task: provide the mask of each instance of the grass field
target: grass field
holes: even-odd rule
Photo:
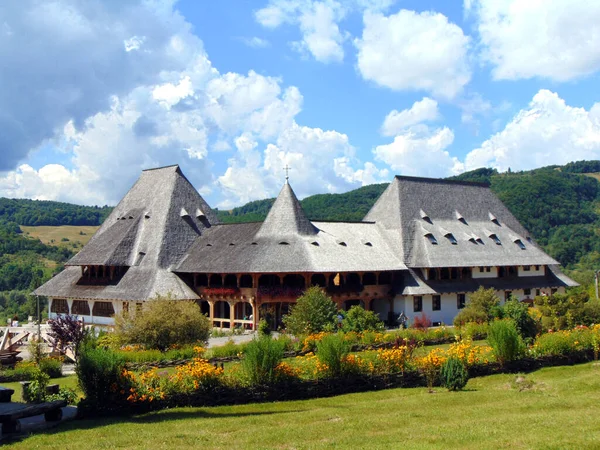
[[[465,392],[447,392],[441,389],[430,395],[425,388],[390,390],[303,401],[206,408],[178,408],[134,417],[74,421],[13,443],[12,448],[22,449],[43,448],[67,449],[116,448],[272,448],[281,449],[304,448],[464,448],[468,449],[525,448],[600,448],[600,428],[596,422],[600,410],[600,367],[596,362],[572,367],[547,368],[525,376],[526,382],[515,383],[516,376],[504,374],[470,380]]]
[[[81,247],[87,243],[98,228],[97,226],[38,226],[34,227],[24,226],[20,227],[24,234],[36,239],[41,240],[44,244],[55,245],[71,245],[74,243],[78,243],[77,247]],[[66,241],[62,240],[64,239],[69,239]]]

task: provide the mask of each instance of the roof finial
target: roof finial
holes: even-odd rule
[[[286,184],[288,184],[289,176],[289,170],[291,169],[286,163],[286,167],[285,165],[284,169],[286,173],[286,178],[285,176]]]

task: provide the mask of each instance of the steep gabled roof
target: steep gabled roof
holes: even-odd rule
[[[307,218],[291,186],[286,181],[278,196],[256,236],[258,238],[277,238],[289,236],[295,237],[300,236],[308,236],[317,234],[318,230]]]
[[[75,297],[84,293],[104,298],[143,299],[170,292],[177,298],[187,298],[194,293],[182,287],[182,281],[169,270],[179,261],[197,237],[213,224],[218,223],[216,215],[182,173],[177,165],[143,171],[139,179],[112,212],[85,247],[65,265],[70,266],[97,265],[125,266],[130,267],[117,286],[74,286],[81,274],[80,269],[64,271],[35,292],[41,295]],[[181,210],[192,212],[201,211],[199,217],[188,214],[182,216]]]
[[[550,265],[558,263],[535,244],[529,233],[485,184],[423,178],[397,176],[366,216],[364,220],[375,221],[387,231],[390,243],[398,252],[405,264],[410,267],[437,267],[511,265]],[[490,235],[496,235],[502,244],[496,246]],[[480,237],[483,242],[478,244],[474,236]],[[434,243],[430,236],[436,238]]]

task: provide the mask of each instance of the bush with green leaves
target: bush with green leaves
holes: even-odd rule
[[[115,386],[123,387],[122,378],[122,374],[125,367],[125,359],[120,355],[111,350],[84,344],[80,350],[76,370],[79,385],[84,395],[87,406],[95,408],[109,407],[111,403],[118,402],[118,398],[115,391]]]
[[[441,370],[442,384],[450,391],[462,390],[466,386],[469,377],[467,369],[462,361],[458,358],[454,357],[450,357],[444,363]]]
[[[534,301],[542,316],[541,323],[544,330],[560,330],[573,328],[577,325],[585,323],[584,308],[589,299],[589,294],[582,290],[575,290],[567,294],[562,294],[556,293],[550,296],[537,296]]]
[[[511,299],[505,303],[503,307],[503,314],[505,318],[513,319],[520,335],[525,339],[533,339],[541,330],[541,323],[535,320],[529,313],[529,307],[525,304],[515,299]]]
[[[49,383],[50,377],[39,369],[37,369],[32,373],[32,377],[29,382],[26,386],[23,391],[23,400],[27,403],[41,403],[45,401],[46,397],[46,389]]]
[[[265,385],[275,383],[277,376],[276,367],[283,359],[285,348],[285,342],[273,339],[269,336],[263,335],[252,341],[246,346],[244,356],[242,360],[242,367],[248,381],[252,384]]]
[[[123,342],[134,344],[140,344],[149,349],[156,349],[164,351],[175,345],[182,345],[206,342],[210,335],[211,324],[209,320],[201,311],[197,303],[191,301],[175,300],[168,297],[158,297],[147,302],[144,308],[133,315],[117,316],[115,321],[116,331]]]
[[[465,306],[457,315],[454,320],[454,326],[461,326],[469,322],[483,323],[501,317],[500,300],[497,296],[493,288],[485,289],[481,286],[477,291],[469,295],[468,299]]]
[[[329,329],[334,329],[337,322],[337,306],[321,287],[313,286],[306,290],[304,294],[298,298],[297,302],[291,309],[290,313],[284,317],[284,324],[287,331],[295,336],[306,335],[316,333]]]
[[[320,363],[326,366],[326,371],[327,376],[332,378],[341,376],[346,373],[346,358],[350,352],[351,346],[350,342],[345,339],[344,333],[336,333],[334,334],[329,334],[322,338],[316,345],[317,349],[316,356]]]
[[[261,319],[258,324],[257,329],[259,335],[268,336],[270,336],[272,331],[268,321],[264,319]]]
[[[497,361],[502,364],[515,360],[522,356],[525,346],[520,334],[514,321],[510,319],[505,319],[501,320],[496,320],[490,323],[488,329],[488,335],[487,340],[492,348],[492,352]]]
[[[350,308],[345,314],[345,316],[342,321],[342,328],[344,332],[348,332],[353,331],[358,333],[366,331],[384,331],[384,324],[376,313],[372,311],[368,311],[360,306],[356,305]]]
[[[41,371],[45,373],[51,378],[58,378],[62,377],[62,361],[56,358],[46,357],[39,360],[38,366]]]

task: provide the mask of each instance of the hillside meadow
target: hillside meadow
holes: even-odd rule
[[[81,226],[63,225],[61,226],[20,226],[24,235],[35,239],[39,239],[42,243],[49,245],[66,245],[75,243],[79,244],[78,247],[85,245],[97,230],[99,226]]]
[[[205,408],[178,408],[132,417],[114,417],[105,419],[72,421],[55,428],[11,443],[14,449],[147,448],[269,448],[286,449],[299,448],[459,448],[463,449],[502,448],[597,448],[600,444],[600,433],[596,418],[600,412],[600,365],[595,362],[581,365],[546,368],[526,375],[504,374],[471,379],[463,392],[448,392],[440,388],[430,395],[425,388],[395,389],[311,400]]]

